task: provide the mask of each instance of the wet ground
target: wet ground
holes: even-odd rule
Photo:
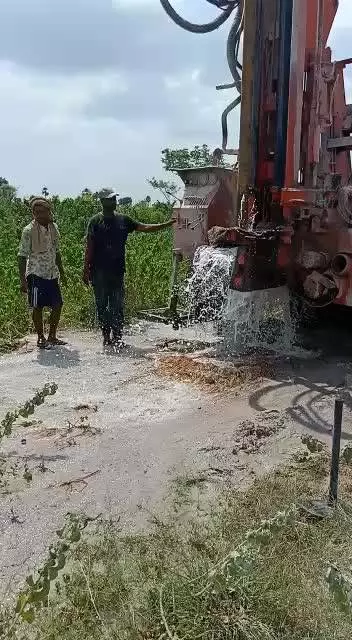
[[[270,365],[267,377],[242,383],[242,387],[211,391],[207,386],[188,383],[158,373],[154,362],[157,356],[201,350],[199,358],[218,362],[210,346],[216,338],[207,332],[184,329],[176,333],[169,327],[142,323],[133,327],[126,340],[127,346],[119,353],[103,352],[98,335],[90,333],[67,333],[68,346],[40,352],[30,343],[17,352],[0,358],[0,382],[1,416],[8,410],[24,402],[47,382],[56,382],[59,390],[24,423],[17,424],[11,437],[2,442],[0,486],[0,583],[2,592],[10,592],[38,564],[68,511],[82,511],[91,516],[101,513],[119,522],[124,530],[145,525],[152,512],[160,507],[174,478],[190,474],[209,485],[229,481],[240,487],[257,475],[288,459],[300,445],[300,435],[306,432],[330,444],[335,397],[349,387],[352,368],[347,351],[349,337],[339,340],[334,352],[309,352],[299,349],[283,357],[265,356]],[[349,394],[345,394],[343,436],[345,442],[352,440],[352,418]],[[176,337],[181,343],[169,342]],[[198,358],[197,353],[186,357]]]

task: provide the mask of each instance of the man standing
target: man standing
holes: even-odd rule
[[[125,263],[125,249],[128,236],[131,232],[155,232],[168,228],[173,224],[174,220],[159,224],[143,224],[134,220],[128,216],[120,214],[116,212],[118,194],[110,191],[101,192],[100,198],[102,206],[102,213],[94,216],[90,221],[88,227],[83,280],[87,286],[90,282],[93,287],[95,296],[99,325],[102,331],[104,346],[117,345],[121,342],[124,319],[124,285]]]
[[[57,329],[59,322],[63,303],[59,283],[59,275],[62,282],[66,281],[59,249],[59,234],[57,226],[52,220],[51,203],[43,197],[35,197],[30,201],[33,217],[33,221],[23,229],[18,255],[18,259],[21,288],[22,292],[28,294],[29,305],[32,310],[33,323],[38,337],[38,347],[42,349],[49,348],[54,345],[66,344],[57,338]],[[48,340],[44,334],[43,311],[45,307],[51,308]]]

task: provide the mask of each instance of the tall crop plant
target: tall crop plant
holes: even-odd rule
[[[65,302],[63,316],[63,324],[67,326],[91,326],[94,321],[94,306],[92,294],[82,283],[82,274],[85,233],[88,221],[99,209],[99,203],[92,195],[88,194],[73,198],[60,199],[54,196],[53,203],[55,219],[59,226],[61,237],[61,249],[68,278],[68,287],[63,291]],[[31,219],[31,212],[26,202],[18,198],[11,200],[0,197],[0,346],[6,346],[30,330],[31,324],[25,298],[20,294],[17,262],[17,251],[22,229]],[[140,309],[163,305],[167,300],[171,270],[172,254],[172,243],[171,230],[156,234],[135,234],[129,237],[127,251],[126,296],[126,312],[131,315]],[[145,203],[139,203],[125,210],[129,215],[142,222],[154,223],[164,221],[170,217],[170,208],[161,203],[149,206]]]

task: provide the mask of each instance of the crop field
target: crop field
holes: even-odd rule
[[[68,280],[68,285],[63,292],[65,301],[62,322],[64,326],[80,326],[91,327],[94,321],[94,306],[92,292],[82,284],[82,275],[85,232],[89,218],[99,210],[99,203],[92,195],[84,195],[76,198],[59,199],[53,198],[55,220],[58,224],[61,236],[61,250]],[[17,251],[22,229],[31,219],[31,213],[27,203],[19,198],[9,199],[0,197],[0,346],[5,347],[29,331],[31,327],[31,322],[24,296],[20,294],[17,261]],[[155,234],[134,234],[128,240],[126,284],[126,313],[131,315],[141,308],[150,308],[164,305],[168,298],[172,256],[172,247],[171,230]],[[127,208],[125,212],[141,222],[156,223],[169,219],[171,212],[169,206],[159,203],[149,206],[143,202]]]

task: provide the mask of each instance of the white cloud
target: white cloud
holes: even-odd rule
[[[142,197],[147,193],[146,178],[160,174],[160,150],[166,146],[190,146],[207,142],[211,148],[219,146],[221,139],[220,117],[223,109],[232,99],[232,91],[216,92],[214,84],[230,81],[225,55],[227,26],[219,32],[203,36],[186,34],[166,17],[158,0],[60,0],[47,0],[44,7],[42,0],[2,0],[2,13],[9,28],[3,32],[0,44],[0,138],[1,142],[0,173],[17,185],[22,193],[37,193],[45,183],[53,193],[74,194],[87,186],[95,190],[105,185],[116,186],[121,194]],[[352,0],[341,0],[331,40],[335,57],[351,56]],[[174,0],[173,5],[188,18],[202,23],[217,12],[203,0]],[[238,110],[230,117],[230,146],[237,146]],[[351,73],[347,72],[347,91],[351,89]],[[15,27],[18,36],[15,40],[9,34]],[[84,11],[84,24],[78,20]]]

